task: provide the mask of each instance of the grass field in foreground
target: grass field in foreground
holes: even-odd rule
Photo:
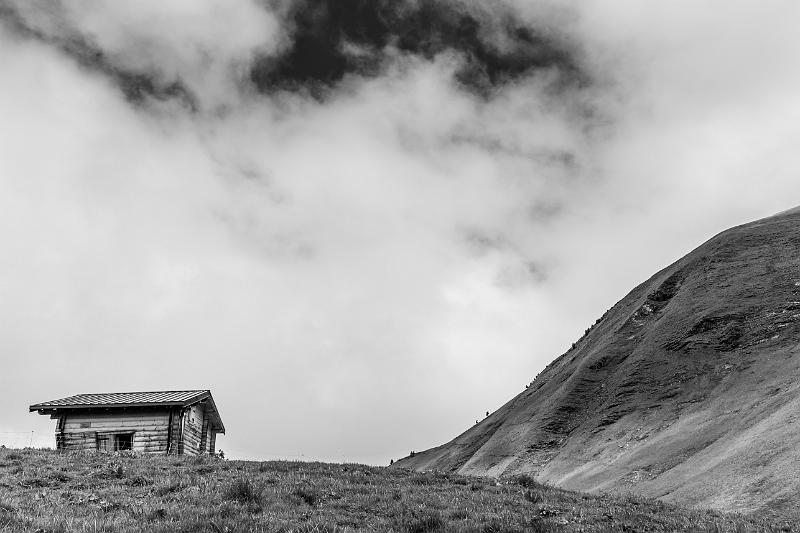
[[[499,481],[436,473],[418,473],[352,464],[228,461],[212,458],[141,456],[123,454],[61,453],[50,450],[1,450],[0,455],[0,532],[192,531],[225,532],[248,531],[283,531],[322,532],[368,530],[420,533],[432,531],[476,532],[569,531],[793,531],[791,523],[777,520],[679,508],[652,500],[631,497],[593,496],[540,485],[527,476]]]

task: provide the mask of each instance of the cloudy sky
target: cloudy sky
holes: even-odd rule
[[[636,2],[632,1],[443,0],[145,1],[134,2],[0,0],[0,358],[0,443],[52,445],[53,421],[26,411],[32,403],[85,392],[210,388],[229,431],[218,443],[232,458],[298,457],[380,464],[450,439],[513,396],[631,288],[724,228],[800,205],[800,60],[799,4],[793,0]]]

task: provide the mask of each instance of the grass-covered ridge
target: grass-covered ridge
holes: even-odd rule
[[[242,531],[340,531],[371,530],[419,533],[430,531],[488,532],[547,531],[791,531],[791,524],[750,517],[678,508],[655,501],[631,497],[592,496],[540,485],[525,477],[500,482],[435,473],[421,473],[351,464],[227,461],[208,458],[62,453],[46,450],[1,450],[0,455],[0,532],[189,531],[229,532]]]

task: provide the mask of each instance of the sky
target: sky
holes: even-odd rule
[[[800,4],[787,0],[644,3],[625,0],[554,2],[534,0],[303,0],[135,2],[0,0],[0,357],[0,444],[54,446],[52,420],[28,412],[28,405],[82,392],[211,389],[228,432],[217,441],[228,457],[254,459],[298,458],[380,464],[447,441],[514,396],[630,289],[723,229],[800,205],[800,34],[796,30]]]

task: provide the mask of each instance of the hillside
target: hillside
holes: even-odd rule
[[[417,533],[432,531],[507,533],[522,531],[793,531],[790,522],[686,509],[642,498],[595,497],[539,485],[526,476],[502,482],[439,473],[420,473],[350,464],[225,461],[204,457],[166,456],[0,449],[0,532],[181,532],[297,531],[302,532],[389,531]]]
[[[740,511],[767,509],[782,512],[800,504],[800,307],[800,211],[790,210],[779,215],[726,230],[637,287],[606,313],[571,349],[548,365],[530,386],[494,413],[448,443],[399,461],[396,466],[421,470],[434,469],[472,475],[493,476],[527,473],[544,482],[575,490],[631,492],[685,505]]]

